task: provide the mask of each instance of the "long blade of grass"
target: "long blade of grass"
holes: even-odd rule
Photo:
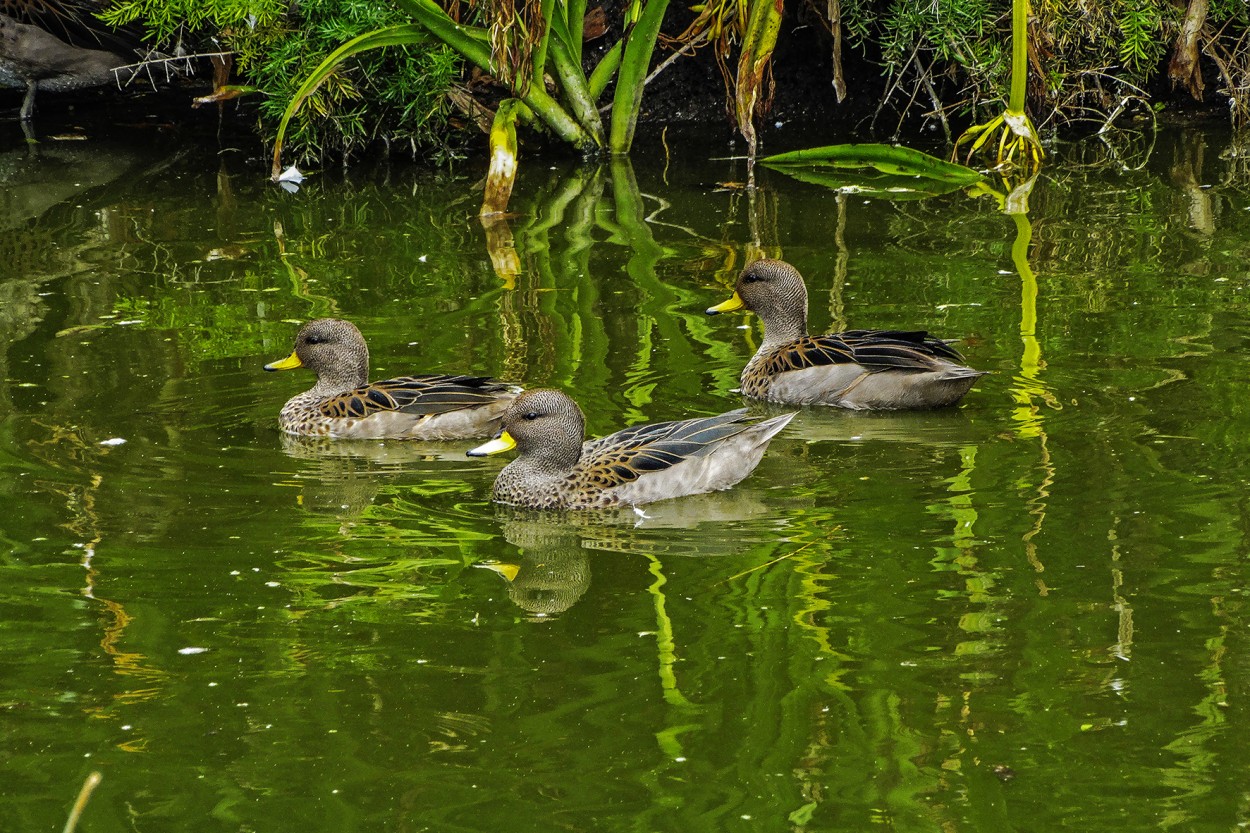
[[[576,64],[580,66],[582,61],[582,50],[584,22],[587,0],[565,0],[565,12],[566,28],[570,36],[569,48],[570,56]]]
[[[623,41],[617,41],[602,57],[593,69],[588,81],[588,90],[592,100],[598,100],[616,73],[620,65],[623,49]]]
[[[667,5],[669,0],[645,0],[637,21],[627,33],[614,95],[609,143],[611,153],[627,153],[632,145],[647,71]]]
[[[892,174],[864,173],[859,170],[781,166],[777,170],[799,181],[821,186],[843,194],[900,201],[924,199],[948,193],[966,187],[966,183],[912,176],[903,176]]]

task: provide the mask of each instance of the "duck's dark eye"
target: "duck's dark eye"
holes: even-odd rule
[[[522,418],[527,421],[532,421],[539,418],[540,414],[537,412],[531,411],[523,414]]]
[[[748,273],[742,277],[742,283],[752,283],[762,281],[763,277],[759,275],[752,273]]]
[[[314,344],[312,345],[323,343],[327,340],[324,337],[316,335],[309,335],[303,340],[307,344]]]

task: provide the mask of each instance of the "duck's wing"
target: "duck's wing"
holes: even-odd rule
[[[939,361],[963,363],[963,357],[945,341],[929,336],[926,331],[851,330],[840,333],[800,338],[773,352],[769,357],[763,370],[770,375],[787,371],[831,365],[859,365],[871,371],[894,369],[915,370],[929,370]]]
[[[669,422],[644,424],[624,429],[613,434],[584,444],[578,468],[597,485],[608,487],[636,480],[643,475],[668,469],[684,461],[705,455],[727,439],[738,434],[757,422],[746,416],[746,409],[739,409],[716,416]]]
[[[325,400],[319,406],[323,416],[334,418],[364,418],[376,413],[398,412],[415,416],[433,415],[482,406],[498,402],[502,395],[515,391],[512,387],[489,377],[478,377],[462,375],[433,374],[401,377],[377,382]]]

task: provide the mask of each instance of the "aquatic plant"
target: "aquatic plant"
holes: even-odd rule
[[[806,149],[772,155],[760,160],[761,164],[782,172],[796,179],[830,188],[841,193],[852,193],[895,199],[915,199],[938,195],[980,183],[984,178],[977,171],[959,164],[945,161],[907,147],[878,144],[845,144]]]
[[[989,122],[969,127],[956,142],[954,154],[958,155],[960,144],[969,141],[968,158],[985,147],[991,138],[998,136],[996,160],[999,167],[1018,167],[1027,171],[1037,171],[1044,156],[1039,136],[1025,108],[1025,98],[1028,76],[1027,56],[1029,5],[1028,0],[1012,0],[1012,54],[1010,95],[1006,109]]]
[[[681,34],[670,40],[688,52],[705,42],[711,43],[716,61],[724,80],[739,131],[746,141],[748,158],[754,159],[758,150],[754,119],[768,111],[771,105],[771,58],[777,42],[784,10],[784,0],[712,0],[690,7],[698,15]],[[732,45],[735,41],[740,44],[736,69],[731,71]]]
[[[264,136],[291,146],[300,162],[332,155],[351,156],[370,143],[406,144],[416,153],[434,156],[446,152],[457,112],[489,134],[502,96],[522,103],[508,118],[512,130],[536,130],[583,154],[627,152],[633,141],[644,86],[678,59],[708,47],[725,80],[728,110],[754,157],[757,123],[773,102],[773,51],[785,47],[792,23],[818,22],[830,33],[833,97],[876,101],[869,128],[897,136],[906,129],[940,128],[950,143],[971,123],[959,148],[1035,163],[1040,157],[1036,130],[1079,124],[1103,135],[1134,131],[1130,116],[1152,120],[1164,72],[1175,88],[1207,101],[1223,95],[1235,126],[1250,118],[1250,7],[1242,0],[1193,0],[1184,5],[1155,0],[1038,0],[1022,12],[1003,0],[900,0],[886,4],[849,0],[784,4],[784,0],[693,0],[687,11],[670,7],[668,0],[627,0],[589,9],[586,0],[403,0],[381,5],[359,0],[203,0],[102,0],[110,24],[142,23],[152,48],[146,60],[181,66],[189,53],[230,53],[218,74],[234,69],[242,85],[219,79],[214,102],[257,88],[243,112],[255,113]],[[338,49],[349,41],[394,27],[389,47]],[[593,58],[582,44],[607,32],[618,40]],[[301,87],[319,66],[324,70],[314,88]],[[654,61],[657,44],[673,50],[663,61]],[[811,83],[790,73],[779,84]],[[675,33],[660,31],[666,13]],[[815,58],[793,64],[801,74]]]
[[[398,0],[398,5],[410,15],[413,23],[392,26],[361,35],[336,50],[309,75],[288,105],[275,144],[275,166],[285,137],[285,122],[300,110],[308,95],[335,76],[344,61],[381,46],[406,46],[432,36],[496,79],[524,108],[516,109],[515,116],[536,123],[576,149],[587,154],[606,149],[613,153],[627,153],[633,140],[645,77],[668,0],[636,0],[625,9],[623,35],[588,75],[582,65],[582,45],[585,10],[584,0],[531,0],[519,8],[510,3],[493,3],[481,8],[482,26],[458,22],[433,0]],[[611,109],[610,130],[605,134],[597,103],[614,75],[616,80]],[[492,156],[497,156],[508,147],[502,135],[493,133]],[[557,94],[548,93],[544,79],[551,77]]]

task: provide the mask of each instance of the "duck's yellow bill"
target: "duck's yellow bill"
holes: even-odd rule
[[[269,371],[273,371],[295,369],[303,367],[303,364],[295,352],[292,352],[292,354],[286,358],[265,365],[264,370]]]
[[[514,449],[516,444],[515,441],[507,431],[504,431],[496,438],[480,446],[474,448],[465,453],[469,456],[484,456],[496,454]]]
[[[735,311],[744,308],[744,304],[739,294],[735,291],[729,299],[717,305],[708,308],[705,312],[710,315],[726,312]]]
[[[510,583],[515,580],[520,571],[520,565],[513,564],[496,561],[480,562],[472,566],[491,570],[502,576]]]

